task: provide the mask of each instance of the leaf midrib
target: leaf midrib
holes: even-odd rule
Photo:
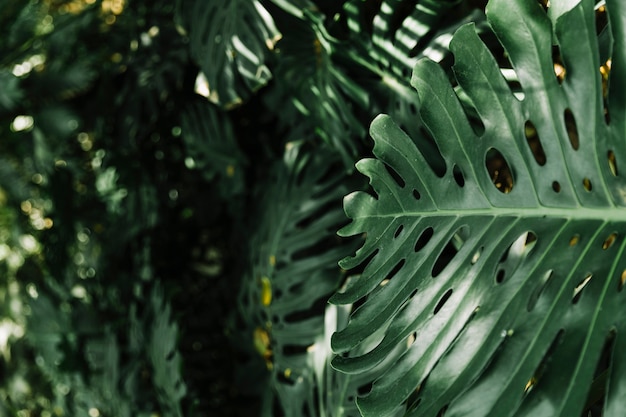
[[[422,217],[508,217],[531,218],[564,219],[580,221],[585,220],[597,220],[615,223],[626,222],[626,210],[619,207],[599,207],[595,208],[585,207],[546,207],[542,206],[525,208],[515,207],[495,207],[491,207],[466,209],[462,208],[454,209],[442,209],[431,211],[409,211],[397,213],[385,213],[354,217],[354,219],[381,218]]]

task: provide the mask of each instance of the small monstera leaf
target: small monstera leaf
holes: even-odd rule
[[[356,167],[369,177],[375,196],[360,191],[345,197],[345,211],[353,221],[339,233],[346,236],[366,233],[366,240],[355,256],[342,260],[341,267],[360,269],[330,301],[339,304],[357,303],[346,329],[333,334],[334,367],[348,374],[366,372],[384,360],[392,360],[385,374],[373,381],[370,392],[356,401],[363,416],[387,416],[401,404],[409,416],[580,416],[597,398],[605,416],[620,416],[626,414],[626,317],[624,313],[626,270],[626,184],[622,171],[626,165],[626,67],[626,6],[619,0],[606,0],[610,35],[597,36],[593,1],[560,1],[546,12],[536,0],[491,0],[487,7],[487,18],[511,61],[524,96],[515,97],[492,55],[470,24],[457,31],[451,44],[456,82],[470,100],[483,126],[472,126],[444,72],[434,62],[423,60],[415,66],[412,82],[420,96],[419,114],[439,151],[445,170],[432,170],[433,161],[424,157],[413,140],[385,115],[376,119],[371,126],[376,159],[363,159]],[[601,50],[608,48],[611,63],[600,62]],[[362,345],[374,339],[374,345],[363,353]],[[556,62],[566,70],[555,75]]]
[[[326,391],[316,390],[315,376],[316,370],[322,373],[331,371],[329,364],[332,353],[329,342],[330,334],[341,320],[324,317],[328,297],[338,288],[343,276],[337,265],[338,261],[357,247],[356,242],[346,245],[341,245],[334,231],[347,221],[341,209],[341,198],[350,187],[337,154],[320,148],[315,152],[302,152],[300,144],[289,142],[284,159],[272,167],[272,174],[255,207],[254,231],[251,237],[249,250],[250,268],[242,283],[239,301],[239,310],[245,323],[244,333],[270,371],[270,396],[275,396],[276,401],[268,400],[269,404],[275,403],[279,409],[272,411],[279,415],[298,416],[305,412],[309,415],[320,415],[317,411],[318,404],[325,401]]]
[[[253,92],[267,84],[272,75],[267,62],[276,42],[281,37],[269,12],[256,0],[230,0],[196,1],[191,3],[180,0],[177,18],[189,33],[192,58],[201,66],[201,72],[196,81],[196,91],[222,107],[230,108],[241,103]]]

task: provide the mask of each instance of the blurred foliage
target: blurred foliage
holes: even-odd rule
[[[346,324],[348,311],[325,304],[345,278],[336,263],[361,242],[336,238],[335,231],[347,222],[340,208],[343,194],[366,185],[352,176],[354,161],[369,154],[368,125],[378,112],[388,112],[414,136],[426,154],[433,146],[423,134],[414,104],[418,97],[409,85],[411,68],[419,57],[430,56],[448,70],[452,62],[446,48],[452,33],[466,20],[484,24],[482,1],[188,0],[0,0],[0,381],[0,416],[120,416],[359,415],[353,399],[368,388],[362,384],[381,370],[375,369],[363,378],[341,375],[331,369],[330,333]]]

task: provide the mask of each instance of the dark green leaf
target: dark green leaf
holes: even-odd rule
[[[445,160],[445,172],[438,174],[415,144],[389,117],[381,116],[371,126],[376,158],[359,161],[358,169],[369,177],[376,196],[358,192],[345,197],[345,210],[353,222],[341,231],[342,235],[367,234],[367,240],[355,257],[342,260],[343,268],[365,267],[362,274],[353,278],[346,290],[333,296],[335,304],[365,302],[354,312],[346,329],[333,335],[333,349],[348,356],[335,357],[334,366],[347,373],[360,373],[389,358],[395,363],[374,384],[370,394],[357,400],[364,416],[386,416],[401,404],[407,405],[409,415],[484,416],[489,415],[580,416],[598,364],[607,360],[609,379],[603,399],[606,415],[623,415],[626,359],[620,334],[626,330],[622,314],[626,240],[624,181],[619,169],[625,162],[623,89],[610,91],[608,101],[609,125],[605,122],[593,1],[571,2],[547,15],[535,1],[491,0],[488,6],[488,18],[510,59],[524,93],[521,101],[512,93],[496,62],[470,25],[457,31],[451,45],[456,80],[475,108],[486,130],[477,136],[444,72],[433,62],[420,61],[414,70],[412,82],[420,96],[419,114]],[[622,22],[626,14],[620,1],[607,1],[614,39],[624,39]],[[623,79],[623,47],[614,47],[611,86]],[[567,72],[561,86],[554,72],[553,41],[558,44]],[[375,331],[385,332],[379,344],[363,353],[353,353]],[[542,160],[537,146],[531,147],[524,131],[529,120],[536,129],[544,156]]]

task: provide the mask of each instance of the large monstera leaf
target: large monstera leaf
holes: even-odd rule
[[[371,126],[376,159],[361,160],[356,167],[369,177],[375,196],[360,191],[345,197],[345,211],[353,221],[339,233],[344,236],[366,233],[364,246],[340,264],[345,268],[358,268],[362,273],[353,275],[331,301],[337,304],[357,303],[346,329],[333,334],[334,366],[342,372],[360,374],[384,360],[392,361],[385,374],[373,381],[370,393],[356,400],[363,416],[386,416],[402,404],[410,416],[579,416],[597,398],[605,416],[626,415],[626,324],[624,283],[626,279],[626,184],[622,171],[626,163],[626,47],[626,6],[620,0],[606,0],[609,26],[597,37],[593,1],[558,1],[546,12],[536,0],[490,0],[486,17],[511,61],[522,94],[515,97],[488,48],[482,43],[471,24],[459,29],[452,40],[455,79],[481,121],[473,126],[445,74],[430,60],[417,63],[411,80],[420,97],[419,113],[439,152],[444,170],[420,152],[415,142],[387,116],[379,116]],[[612,61],[602,62],[605,50]]]

